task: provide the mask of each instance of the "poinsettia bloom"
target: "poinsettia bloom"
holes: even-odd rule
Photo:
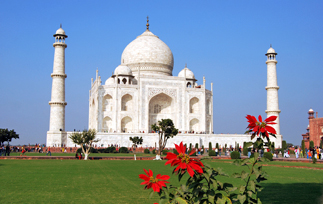
[[[202,162],[200,160],[191,158],[190,156],[195,153],[195,152],[194,148],[190,153],[189,155],[185,154],[186,148],[183,144],[183,142],[181,142],[179,146],[176,143],[175,145],[176,151],[177,149],[178,154],[168,152],[166,158],[168,161],[164,164],[166,165],[171,164],[171,166],[175,166],[178,165],[176,169],[175,168],[175,172],[178,172],[180,170],[187,170],[187,171],[192,178],[194,175],[194,169],[197,173],[202,174],[204,169],[200,168],[204,166]]]
[[[277,118],[277,116],[271,116],[266,119],[263,122],[260,114],[257,121],[257,119],[254,116],[248,115],[246,117],[248,120],[249,124],[247,128],[253,132],[255,132],[252,134],[258,135],[261,133],[267,137],[269,137],[268,133],[276,134],[276,130],[272,127],[268,125],[270,125],[277,124],[274,122]]]
[[[166,184],[164,183],[168,183],[170,182],[164,180],[168,180],[170,177],[167,175],[163,175],[163,176],[160,174],[157,175],[155,179],[153,176],[153,172],[149,169],[149,173],[147,170],[143,169],[145,171],[146,175],[144,174],[140,174],[139,177],[140,178],[144,180],[145,181],[140,184],[142,185],[146,185],[145,188],[145,189],[149,189],[151,188],[156,192],[161,192],[159,191],[163,188],[161,187],[166,187]]]

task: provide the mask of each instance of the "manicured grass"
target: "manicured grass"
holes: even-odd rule
[[[134,157],[134,153],[92,153],[88,156],[93,157]],[[75,156],[75,153],[53,153],[50,155],[55,156]],[[46,154],[47,153],[42,153],[28,152],[27,154],[26,152],[26,156],[46,156]],[[136,156],[139,157],[154,157],[157,155],[152,154],[136,153]],[[19,156],[22,154],[20,153],[13,152],[9,154],[11,155],[9,156]],[[49,155],[49,154],[47,155],[48,157]]]
[[[177,177],[170,174],[172,169],[169,165],[165,167],[165,161],[101,160],[93,160],[89,161],[79,160],[0,160],[0,167],[1,171],[0,178],[1,184],[0,197],[1,203],[113,203],[139,203],[137,204],[153,203],[158,200],[156,195],[151,199],[148,198],[150,190],[144,190],[140,184],[142,180],[138,178],[139,174],[144,173],[142,169],[152,169],[155,175],[159,173],[164,175],[167,174],[171,176],[170,182],[175,185],[178,185]],[[323,170],[319,170],[292,168],[286,168],[271,166],[263,166],[264,170],[268,173],[268,180],[262,183],[264,190],[260,193],[260,197],[264,203],[320,203],[320,199],[323,191]],[[244,168],[233,165],[220,160],[206,160],[203,162],[208,163],[212,166],[221,168],[230,175],[235,172],[239,172]],[[219,177],[219,180],[237,184],[242,183],[239,179]]]

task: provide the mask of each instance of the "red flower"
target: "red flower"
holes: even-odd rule
[[[145,181],[140,184],[142,185],[146,185],[145,188],[146,189],[154,188],[153,189],[153,191],[158,192],[163,188],[161,187],[166,187],[165,183],[169,183],[170,182],[164,180],[168,180],[170,177],[167,175],[160,176],[162,175],[160,174],[158,174],[155,179],[153,176],[153,172],[149,169],[149,173],[148,171],[144,169],[144,170],[146,174],[140,174],[139,177],[140,178],[144,180]]]
[[[247,118],[249,123],[248,127],[250,132],[253,132],[253,137],[260,134],[264,136],[269,137],[268,133],[276,134],[276,130],[272,127],[267,125],[272,125],[277,123],[274,122],[277,118],[277,116],[271,116],[266,119],[263,122],[260,114],[258,118],[260,120],[258,121],[254,116],[248,115],[245,117]]]
[[[185,154],[186,148],[183,144],[183,142],[181,142],[179,146],[176,143],[175,146],[178,153],[179,154],[176,154],[168,152],[166,158],[168,161],[164,164],[166,165],[171,164],[171,166],[175,166],[178,165],[176,169],[175,168],[175,172],[178,172],[179,170],[183,170],[187,169],[187,171],[192,178],[194,174],[194,170],[200,174],[204,173],[203,172],[203,168],[202,170],[201,166],[203,167],[204,166],[202,162],[199,160],[190,158],[190,154],[191,155],[195,152],[194,149],[191,151],[189,155]]]

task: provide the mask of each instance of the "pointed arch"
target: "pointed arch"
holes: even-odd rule
[[[199,120],[196,118],[195,118],[191,120],[190,123],[190,131],[194,131],[195,132],[200,131],[199,124]]]
[[[150,99],[149,104],[149,121],[148,123],[149,131],[151,131],[151,125],[157,123],[159,120],[168,118],[173,120],[174,109],[174,102],[173,98],[168,95],[164,93],[159,93]]]
[[[126,95],[122,96],[121,101],[121,111],[132,111],[133,107],[133,99],[131,95],[129,94],[124,94]]]
[[[132,118],[131,118],[128,116],[124,117],[121,121],[121,131],[125,133],[130,132],[134,131],[133,130],[133,125]]]
[[[105,132],[110,132],[114,131],[112,129],[112,120],[109,116],[105,116],[107,117],[104,117],[102,126],[102,130]]]
[[[111,95],[110,94],[106,94],[103,98],[102,103],[102,110],[105,111],[112,111],[113,109],[113,99]]]
[[[198,113],[199,111],[199,99],[197,97],[193,97],[190,101],[190,113]]]

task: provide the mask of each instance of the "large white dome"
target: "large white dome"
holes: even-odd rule
[[[167,75],[171,76],[172,74],[173,66],[174,62],[173,55],[169,47],[161,40],[155,35],[147,29],[144,33],[139,36],[129,44],[127,46],[124,50],[122,54],[121,60],[121,64],[127,65],[131,69],[133,73],[137,73],[139,66],[141,74],[152,75]]]

